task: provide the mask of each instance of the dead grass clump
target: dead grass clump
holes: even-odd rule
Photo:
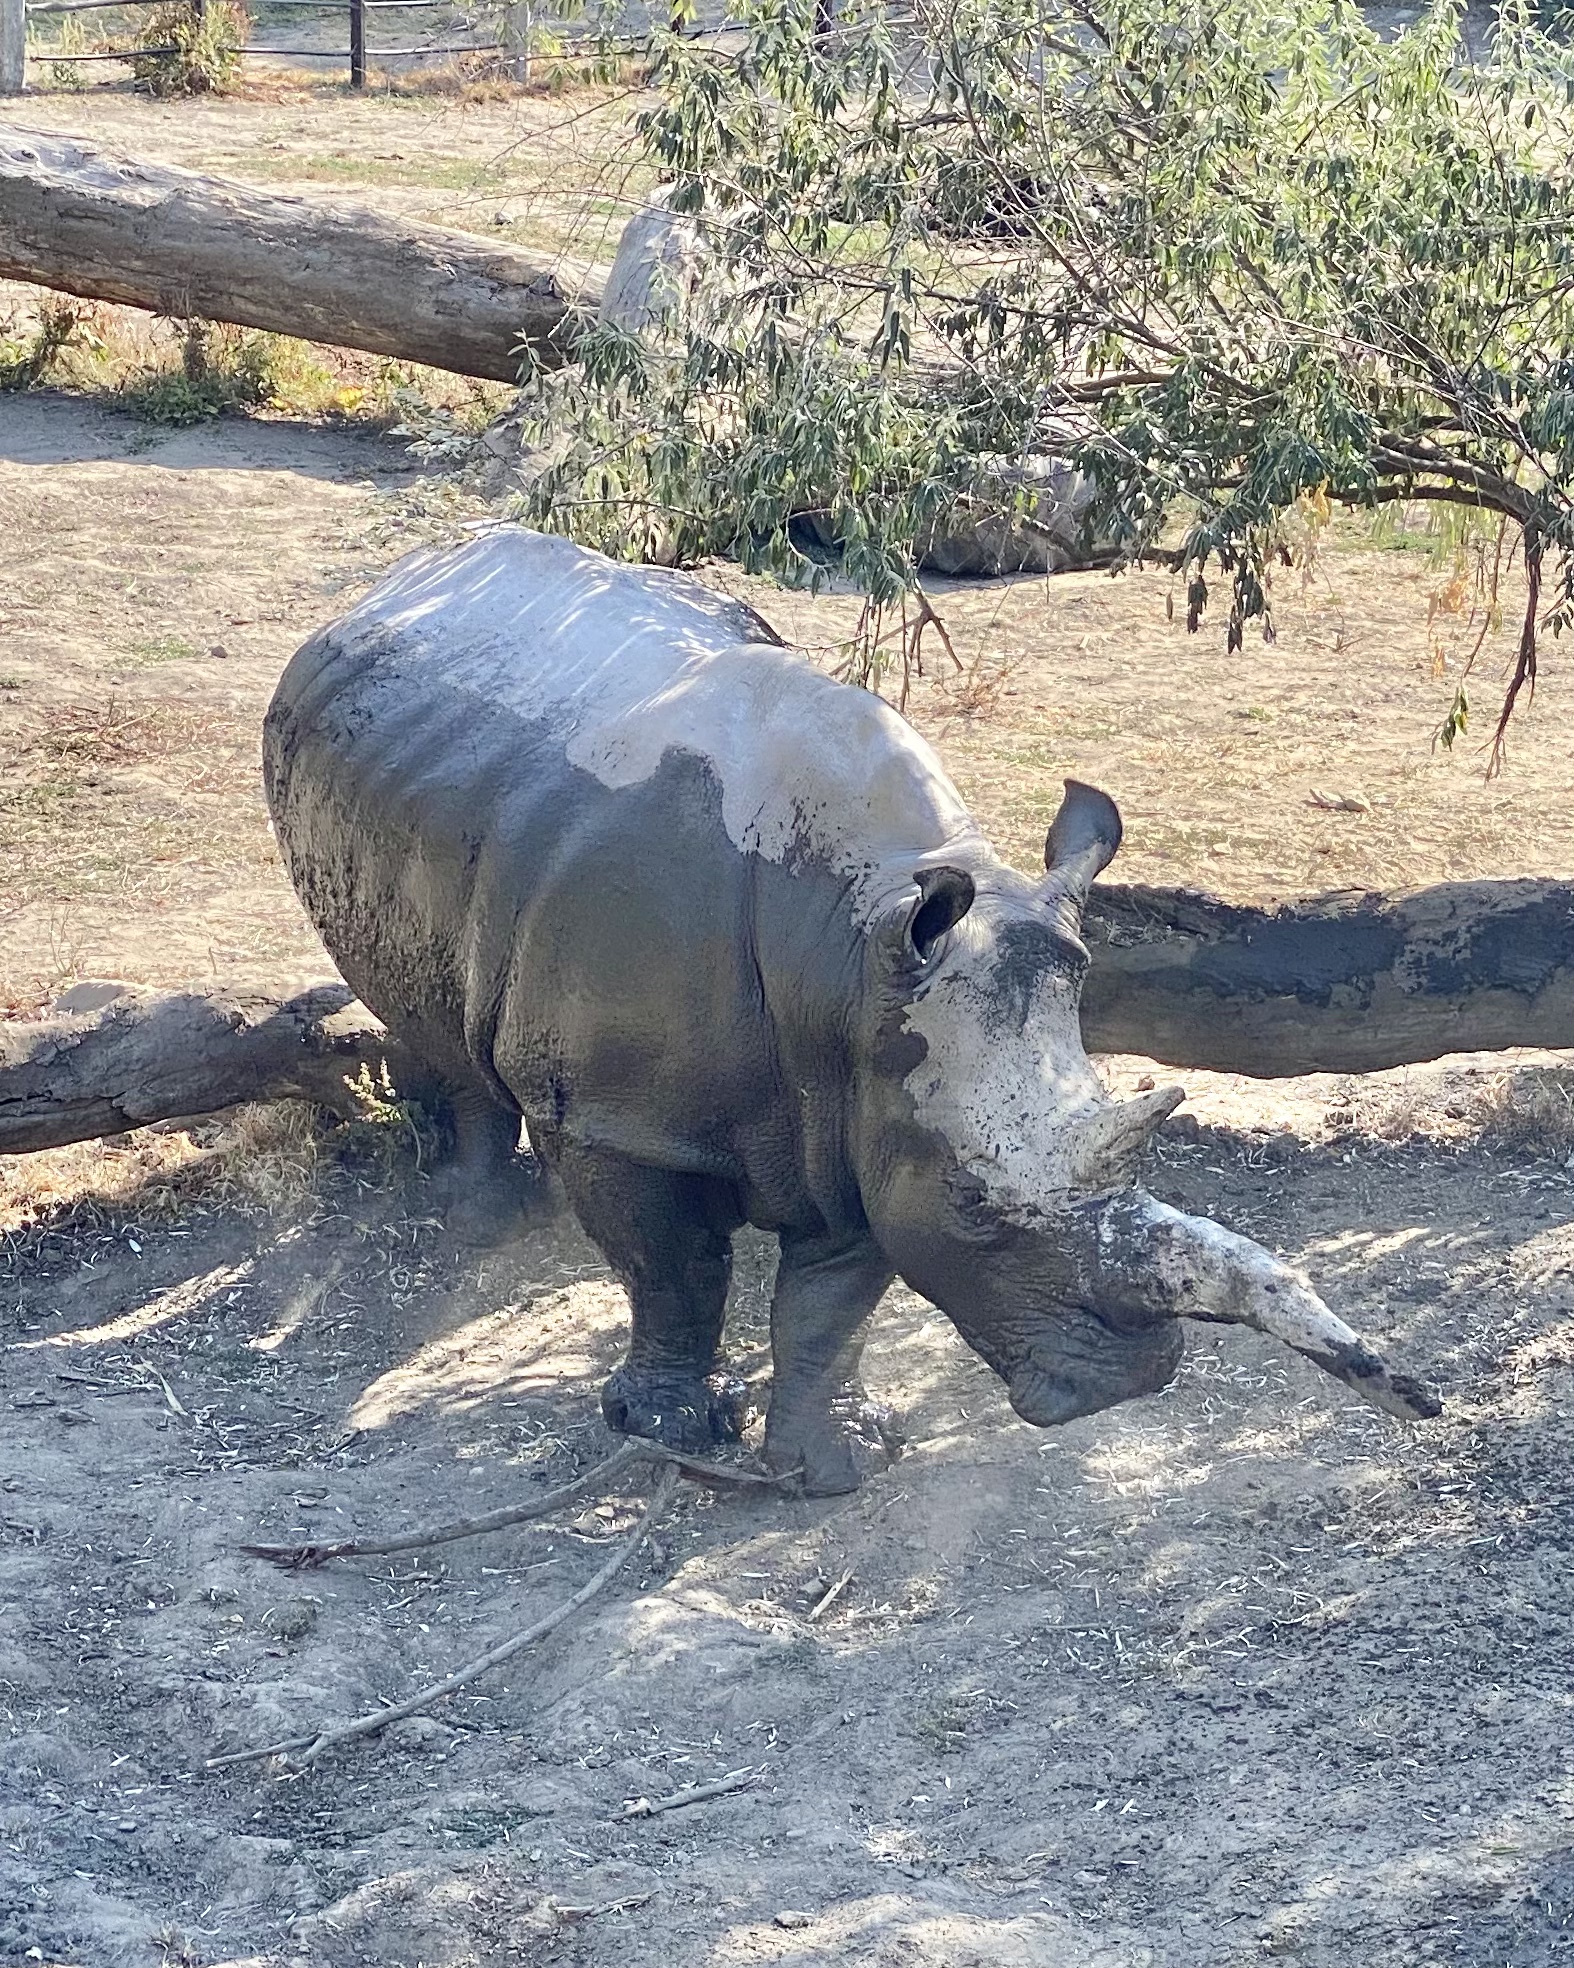
[[[201,748],[207,755],[224,730],[224,721],[166,701],[128,701],[111,692],[100,701],[64,704],[45,710],[42,727],[17,750],[17,757],[42,756],[55,768],[51,783],[60,786],[61,774],[143,764]]]
[[[62,764],[101,766],[132,764],[146,758],[158,748],[155,729],[160,720],[155,709],[129,706],[112,695],[102,704],[70,704],[50,710],[43,730],[23,750],[40,753]]]
[[[1396,1144],[1418,1139],[1435,1139],[1464,1133],[1462,1128],[1449,1124],[1449,1118],[1422,1088],[1406,1080],[1398,1086],[1364,1092],[1352,1088],[1334,1099],[1324,1113],[1324,1124],[1331,1137],[1357,1134]]]
[[[469,106],[507,102],[529,97],[560,97],[586,91],[641,84],[649,67],[645,55],[632,52],[563,51],[532,54],[525,80],[512,73],[510,56],[480,51],[464,54],[446,63],[427,63],[398,72],[382,70],[368,75],[369,84],[394,98],[454,100]]]
[[[318,1111],[303,1101],[285,1101],[239,1107],[226,1116],[175,1129],[167,1124],[33,1154],[0,1157],[0,1230],[15,1233],[46,1224],[54,1232],[106,1217],[169,1220],[215,1204],[278,1217],[300,1212],[312,1193],[318,1176],[321,1133]]]
[[[230,1114],[203,1173],[202,1187],[213,1199],[260,1210],[269,1215],[289,1215],[302,1209],[317,1181],[322,1124],[318,1110],[305,1101],[292,1100],[246,1105]]]
[[[1557,1065],[1516,1065],[1485,1072],[1478,1068],[1407,1075],[1396,1083],[1383,1076],[1365,1087],[1358,1079],[1336,1095],[1322,1118],[1330,1138],[1358,1135],[1398,1144],[1419,1140],[1462,1147],[1474,1145],[1574,1163],[1574,1068]]]
[[[996,712],[1020,663],[1020,658],[991,654],[980,648],[964,671],[940,678],[936,688],[948,711],[959,717],[987,717]]]
[[[1493,1075],[1467,1099],[1465,1116],[1486,1142],[1531,1155],[1566,1160],[1574,1156],[1574,1071],[1548,1067],[1518,1067]]]
[[[0,1232],[16,1233],[46,1222],[57,1229],[101,1214],[172,1214],[173,1182],[180,1171],[203,1153],[186,1132],[144,1129],[110,1140],[83,1142],[32,1154],[0,1156]]]

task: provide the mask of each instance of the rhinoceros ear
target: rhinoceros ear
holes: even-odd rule
[[[906,925],[907,942],[920,962],[926,961],[939,941],[971,909],[975,896],[975,885],[972,876],[962,869],[949,866],[925,868],[915,876],[920,892],[920,899]]]
[[[1091,871],[1086,878],[1089,883],[1113,859],[1123,840],[1123,827],[1118,809],[1113,799],[1099,788],[1068,778],[1061,806],[1047,833],[1045,852],[1045,866],[1050,873],[1071,872],[1073,864],[1090,863]]]
[[[1080,927],[1081,913],[1093,880],[1112,861],[1122,841],[1123,829],[1119,811],[1110,795],[1083,782],[1067,779],[1062,804],[1048,832],[1045,849],[1048,888],[1070,908],[1072,930]]]

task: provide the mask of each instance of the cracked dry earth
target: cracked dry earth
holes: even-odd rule
[[[271,1764],[207,1773],[202,1760],[396,1700],[544,1612],[584,1581],[636,1514],[648,1477],[475,1542],[280,1574],[237,1546],[441,1520],[528,1498],[605,1452],[594,1396],[619,1347],[623,1307],[593,1250],[560,1218],[501,1255],[461,1260],[422,1209],[421,1181],[326,1151],[307,1199],[278,1215],[217,1197],[176,1218],[125,1206],[13,1236],[0,1274],[7,1342],[0,1385],[0,1714],[0,1961],[123,1964],[816,1963],[1225,1968],[1256,1961],[1532,1968],[1573,1955],[1568,1435],[1574,1389],[1569,1172],[1465,1145],[1252,1129],[1237,1117],[1165,1139],[1154,1186],[1306,1258],[1339,1309],[1441,1371],[1448,1417],[1407,1433],[1250,1334],[1200,1332],[1167,1393],[1041,1437],[1014,1419],[999,1387],[922,1301],[893,1293],[870,1355],[871,1384],[905,1408],[913,1446],[853,1498],[813,1502],[685,1488],[649,1550],[574,1625],[439,1708],[301,1774]],[[745,1370],[762,1375],[770,1256],[763,1242],[743,1250],[732,1328]],[[627,1806],[742,1771],[748,1787],[650,1818]],[[807,1614],[845,1572],[852,1580],[815,1622]]]

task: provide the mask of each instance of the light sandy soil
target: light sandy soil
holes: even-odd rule
[[[1194,1124],[1165,1138],[1153,1186],[1304,1261],[1338,1309],[1443,1382],[1445,1419],[1405,1432],[1250,1335],[1196,1331],[1180,1378],[1163,1396],[1039,1436],[930,1307],[893,1292],[868,1361],[872,1384],[905,1412],[912,1448],[854,1498],[816,1503],[685,1491],[640,1564],[563,1633],[434,1712],[305,1774],[202,1760],[398,1699],[567,1597],[635,1514],[643,1480],[490,1539],[286,1576],[241,1553],[239,1543],[439,1520],[534,1494],[602,1453],[595,1390],[618,1354],[624,1309],[595,1252],[561,1220],[482,1260],[451,1246],[397,1129],[322,1140],[284,1116],[13,1160],[0,1184],[0,1962],[307,1964],[878,1964],[878,1968],[1236,1968],[1274,1957],[1307,1968],[1550,1968],[1574,1954],[1574,1719],[1567,1584],[1574,1373],[1574,1131],[1551,1119],[1511,1148],[1478,1123],[1516,1110],[1489,1061],[1359,1083],[1195,1080]],[[234,420],[173,437],[50,394],[0,400],[0,523],[19,550],[0,572],[0,1004],[28,1013],[78,977],[275,979],[323,967],[276,862],[255,777],[260,711],[288,653],[413,539],[455,535],[473,511],[462,494],[417,482],[397,446],[342,431]],[[933,659],[913,708],[1004,848],[1029,867],[1066,772],[1109,783],[1128,814],[1124,873],[1236,894],[1571,870],[1567,669],[1556,646],[1502,780],[1427,747],[1454,680],[1432,675],[1426,598],[1442,579],[1419,554],[1342,549],[1243,659],[1165,622],[1165,576],[998,585],[944,598],[970,678],[959,688]],[[732,1316],[742,1369],[761,1382],[770,1252],[747,1243]],[[783,629],[829,648],[852,604],[766,599]],[[750,1787],[647,1819],[625,1804],[744,1770]],[[143,105],[92,112],[128,148]]]

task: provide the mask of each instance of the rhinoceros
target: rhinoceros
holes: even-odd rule
[[[1118,849],[1122,823],[1109,796],[1073,780],[1048,830],[1042,878],[1020,874],[992,850],[931,748],[887,702],[811,667],[748,608],[684,576],[620,565],[557,537],[502,527],[453,550],[415,555],[293,657],[266,717],[265,782],[280,848],[303,903],[348,982],[445,1086],[454,1111],[459,1195],[485,1212],[524,1128],[631,1298],[631,1344],[602,1394],[609,1425],[689,1453],[737,1434],[740,1396],[720,1353],[734,1232],[747,1221],[779,1240],[770,1330],[774,1373],[762,1455],[819,1494],[855,1485],[860,1353],[873,1308],[897,1275],[935,1303],[1004,1381],[1019,1416],[1047,1427],[1162,1388],[1177,1370],[1182,1317],[1244,1323],[1289,1343],[1379,1407],[1411,1418],[1438,1412],[1428,1388],[1385,1364],[1292,1270],[1243,1236],[1161,1204],[1135,1183],[1142,1148],[1184,1095],[1173,1088],[1117,1103],[1084,1055],[1077,1009],[1088,956],[1078,930],[1090,884]]]

